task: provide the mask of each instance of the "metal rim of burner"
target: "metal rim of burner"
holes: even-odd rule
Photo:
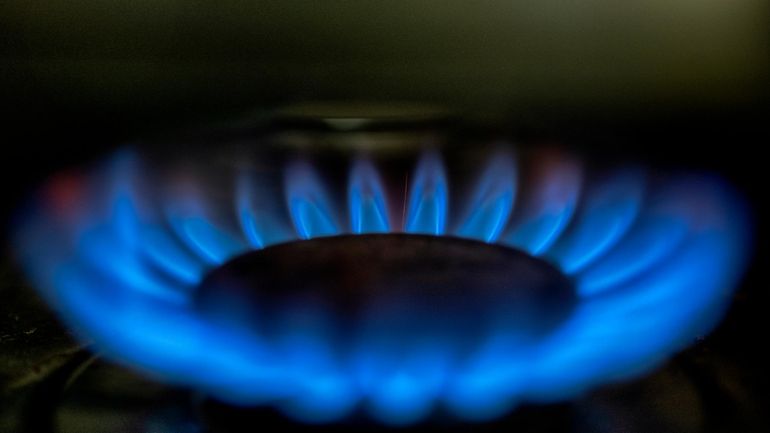
[[[439,341],[457,355],[475,351],[492,335],[523,341],[540,338],[565,320],[574,308],[577,298],[572,282],[551,264],[513,248],[455,237],[397,233],[382,234],[339,235],[278,244],[238,256],[209,272],[195,291],[194,300],[197,309],[214,321],[221,320],[249,329],[264,338],[282,338],[285,328],[320,336],[334,351],[376,344],[372,340],[397,352],[411,352]],[[341,350],[337,356],[351,355]]]

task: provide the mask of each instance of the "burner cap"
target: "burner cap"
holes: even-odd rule
[[[336,348],[358,347],[362,344],[385,344],[391,349],[408,351],[433,342],[457,350],[471,349],[489,338],[511,338],[522,341],[540,336],[562,321],[574,308],[576,297],[572,283],[554,267],[541,260],[511,248],[458,238],[400,234],[372,234],[320,238],[277,245],[239,256],[210,273],[199,287],[195,299],[197,307],[215,320],[237,325],[270,340],[286,338],[286,333],[320,335]]]

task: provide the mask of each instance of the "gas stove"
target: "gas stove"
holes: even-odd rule
[[[0,432],[317,431],[445,431],[700,432],[768,431],[765,391],[769,385],[761,325],[767,310],[764,162],[756,144],[767,142],[768,80],[766,4],[753,0],[714,3],[646,0],[624,9],[602,2],[388,2],[227,2],[187,5],[161,1],[122,5],[82,0],[61,5],[9,0],[1,5],[0,83],[4,152],[0,284]]]
[[[705,349],[700,341],[719,323],[750,260],[752,221],[744,196],[716,175],[594,159],[559,146],[516,142],[510,138],[474,139],[421,117],[374,119],[318,116],[301,119],[280,112],[264,131],[232,132],[190,142],[181,156],[178,141],[129,146],[93,165],[51,177],[18,214],[12,245],[25,276],[74,333],[74,344],[51,318],[44,329],[59,337],[10,375],[9,387],[16,390],[16,427],[30,431],[79,431],[78,410],[92,413],[82,422],[113,423],[111,429],[130,431],[231,431],[260,422],[287,429],[449,429],[547,428],[586,431],[704,431],[712,422],[707,408],[736,392],[711,379],[703,386],[700,369],[720,369],[719,363],[693,361]],[[98,406],[106,400],[109,408],[101,419]],[[688,406],[668,414],[681,398]],[[37,407],[45,408],[46,416],[31,416]]]

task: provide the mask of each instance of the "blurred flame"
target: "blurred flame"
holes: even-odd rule
[[[16,246],[29,277],[71,326],[111,358],[172,382],[192,386],[236,404],[274,404],[296,419],[323,423],[341,418],[363,401],[374,417],[389,424],[408,424],[422,419],[439,403],[460,417],[477,420],[497,417],[521,402],[562,400],[595,385],[644,373],[712,327],[721,316],[745,261],[750,231],[742,202],[719,179],[691,176],[670,179],[654,188],[640,169],[618,170],[583,187],[581,164],[563,155],[537,159],[534,182],[516,207],[516,166],[511,154],[502,152],[488,162],[469,198],[455,198],[467,210],[453,234],[492,242],[496,239],[549,260],[574,277],[581,300],[573,316],[539,341],[512,340],[504,328],[488,336],[467,359],[456,358],[447,342],[433,342],[394,352],[375,335],[335,357],[326,328],[313,325],[282,329],[276,341],[266,342],[239,328],[207,320],[189,306],[193,289],[207,271],[241,252],[289,240],[339,234],[392,231],[384,187],[374,163],[363,158],[353,164],[348,187],[349,228],[344,225],[322,179],[310,164],[302,160],[285,167],[285,201],[264,192],[253,172],[238,172],[230,208],[217,206],[195,177],[179,180],[171,190],[157,198],[138,181],[143,173],[137,156],[125,151],[92,175],[56,177],[17,229]],[[406,232],[442,235],[447,225],[449,189],[441,158],[429,152],[418,162],[408,194]],[[226,210],[235,210],[230,225]]]

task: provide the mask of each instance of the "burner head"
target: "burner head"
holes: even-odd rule
[[[515,249],[459,238],[404,234],[370,234],[327,237],[277,245],[241,255],[211,272],[196,290],[195,304],[202,312],[216,320],[243,327],[267,339],[284,338],[286,332],[322,333],[335,343],[334,351],[363,344],[381,343],[408,351],[426,344],[440,344],[456,352],[472,349],[490,338],[506,337],[525,340],[540,336],[552,329],[570,314],[576,302],[576,294],[571,281],[550,264]]]

